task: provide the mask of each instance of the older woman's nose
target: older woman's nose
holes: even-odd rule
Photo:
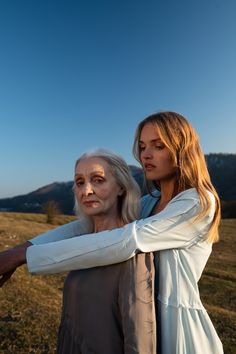
[[[84,195],[89,195],[94,193],[93,188],[91,184],[92,183],[87,182],[89,183],[85,183],[84,186],[83,191]]]

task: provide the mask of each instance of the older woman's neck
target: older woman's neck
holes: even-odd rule
[[[116,217],[112,217],[96,216],[98,217],[94,217],[93,222],[94,220],[94,232],[99,232],[116,228],[122,227],[124,224],[118,216]]]

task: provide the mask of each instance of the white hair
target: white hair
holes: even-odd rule
[[[118,196],[118,207],[119,215],[122,221],[126,224],[131,222],[139,218],[140,214],[140,189],[134,178],[132,177],[131,173],[127,164],[123,158],[107,150],[103,149],[96,149],[82,154],[75,164],[75,169],[80,161],[90,158],[99,158],[104,160],[108,164],[110,171],[115,179],[117,184],[121,187],[123,192],[121,196]],[[76,197],[75,190],[75,183],[73,187],[75,202],[75,207],[74,205],[75,214],[81,218],[83,218],[86,223],[86,227],[88,232],[93,232],[93,226],[90,218],[81,211]]]

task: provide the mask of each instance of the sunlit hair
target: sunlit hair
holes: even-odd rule
[[[103,149],[98,149],[84,153],[76,162],[75,165],[75,171],[78,164],[83,160],[94,158],[99,158],[103,160],[108,164],[110,171],[115,179],[117,184],[121,187],[122,191],[123,192],[121,196],[118,196],[118,212],[122,222],[126,224],[138,219],[140,214],[140,190],[138,185],[132,176],[128,166],[124,159],[117,155],[107,150]],[[75,200],[75,205],[74,209],[77,216],[82,217],[87,224],[88,231],[93,231],[93,226],[90,217],[84,214],[81,210],[79,204],[77,200],[75,191],[76,187],[75,182],[73,188]]]
[[[142,121],[140,123],[137,128],[133,148],[133,152],[136,159],[141,163],[140,156],[140,147],[139,145],[141,132],[144,126],[150,123],[157,132],[164,145],[168,148],[173,158],[174,164],[177,169],[177,180],[175,188],[175,195],[189,188],[196,188],[199,195],[201,207],[201,211],[197,219],[202,217],[207,214],[211,207],[211,200],[208,191],[209,191],[215,196],[215,213],[207,238],[211,242],[216,242],[218,239],[218,228],[220,221],[220,201],[217,193],[211,182],[204,155],[201,148],[199,138],[195,130],[183,116],[174,112],[160,112],[149,116]],[[158,188],[158,181],[154,181],[153,185]]]

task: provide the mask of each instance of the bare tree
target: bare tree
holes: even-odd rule
[[[52,224],[56,215],[60,214],[60,210],[57,202],[53,200],[49,200],[51,201],[48,201],[42,205],[42,210],[46,215],[46,222]]]

